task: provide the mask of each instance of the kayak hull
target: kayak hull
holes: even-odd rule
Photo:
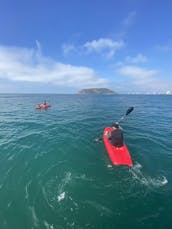
[[[43,105],[39,106],[36,106],[36,109],[46,109],[52,107],[49,105]]]
[[[128,149],[125,143],[122,147],[116,147],[112,145],[110,141],[106,135],[106,134],[111,133],[112,129],[111,127],[107,127],[104,129],[103,138],[105,146],[106,149],[110,159],[112,163],[113,164],[117,166],[120,165],[126,165],[131,167],[133,165],[131,157]]]

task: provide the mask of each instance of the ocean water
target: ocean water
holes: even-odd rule
[[[88,228],[92,229],[157,228],[172,228],[172,222],[171,214],[172,210],[172,96],[151,95],[26,95],[0,94],[0,229],[64,229],[83,229]],[[125,166],[112,166],[103,143],[97,143],[95,139],[102,136],[104,128],[120,118],[130,106],[134,106],[135,110],[120,123],[124,130],[124,137],[132,158],[134,166],[130,168]],[[53,106],[48,110],[36,110],[35,105],[46,100]]]

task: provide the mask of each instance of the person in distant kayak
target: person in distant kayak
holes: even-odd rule
[[[118,147],[119,147],[123,146],[124,142],[123,141],[123,132],[121,128],[120,127],[118,122],[114,123],[112,126],[112,130],[110,134],[108,132],[107,136],[111,142],[112,145]]]
[[[49,104],[46,102],[46,99],[43,104],[45,106]]]

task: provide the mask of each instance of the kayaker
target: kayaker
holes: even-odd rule
[[[45,107],[47,104],[46,99],[43,104]]]
[[[124,142],[123,144],[123,132],[121,128],[120,127],[118,122],[114,123],[112,126],[112,130],[110,134],[108,132],[107,136],[111,142],[111,144],[117,147],[119,147],[123,146]]]

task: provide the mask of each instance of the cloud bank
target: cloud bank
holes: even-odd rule
[[[141,67],[133,65],[124,65],[117,68],[116,71],[120,76],[125,77],[128,81],[128,86],[132,86],[131,87],[133,90],[135,87],[135,91],[146,92],[164,92],[169,89],[169,81],[167,81],[161,77],[160,78],[160,73],[158,70],[152,69],[148,69],[144,67]]]

